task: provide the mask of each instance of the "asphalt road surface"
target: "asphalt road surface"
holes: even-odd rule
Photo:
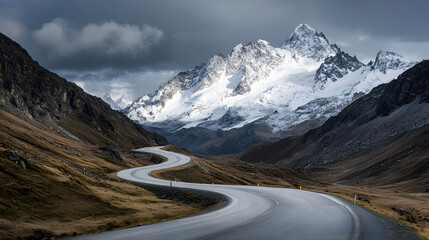
[[[119,239],[123,240],[146,239],[186,240],[195,239],[243,239],[247,240],[258,239],[364,239],[414,239],[414,236],[397,229],[397,224],[340,198],[329,195],[301,190],[269,187],[226,185],[200,184],[180,182],[172,182],[173,187],[189,188],[216,192],[224,195],[230,200],[225,206],[217,210],[189,217],[166,222],[114,231],[81,236],[72,239],[99,239],[108,240]],[[148,152],[164,156],[169,160],[157,165],[124,170],[117,173],[118,177],[139,183],[170,186],[170,181],[157,179],[149,175],[151,171],[179,166],[189,162],[190,158],[180,154],[161,150],[161,147],[151,147],[137,150],[144,152]]]

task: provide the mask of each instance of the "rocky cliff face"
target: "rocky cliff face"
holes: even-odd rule
[[[355,57],[357,56],[352,57],[348,54],[342,51],[338,51],[334,56],[327,57],[316,71],[315,80],[317,87],[322,88],[322,90],[329,79],[334,82],[348,74],[350,72],[354,72],[363,67],[364,65]]]
[[[167,144],[166,140],[158,135],[147,131],[140,126],[135,124],[121,113],[113,110],[102,100],[86,93],[78,86],[45,69],[32,59],[24,49],[4,35],[0,34],[0,107],[24,119],[31,121],[37,121],[49,128],[73,138],[101,145],[115,145],[120,147],[133,148],[143,146]]]

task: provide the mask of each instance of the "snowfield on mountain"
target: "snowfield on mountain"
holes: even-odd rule
[[[141,97],[124,110],[130,118],[148,126],[162,126],[164,122],[172,125],[171,131],[198,126],[214,130],[218,129],[227,130],[241,127],[249,123],[255,122],[269,126],[274,133],[284,131],[292,126],[307,120],[320,120],[321,123],[329,117],[336,114],[357,97],[366,93],[376,86],[390,81],[416,63],[405,59],[396,53],[381,51],[377,54],[375,61],[365,65],[357,59],[340,50],[338,46],[330,43],[325,36],[306,24],[300,24],[280,48],[276,48],[266,41],[259,39],[256,43],[240,44],[235,46],[231,54],[227,56],[219,55],[213,56],[209,61],[198,67],[180,73],[152,94]]]

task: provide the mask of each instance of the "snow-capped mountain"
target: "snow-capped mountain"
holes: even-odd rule
[[[288,40],[286,40],[282,46],[283,49],[289,50],[292,54],[294,58],[309,58],[318,61],[322,60],[337,53],[339,50],[338,46],[330,44],[328,40],[322,32],[317,32],[307,24],[301,24],[296,27],[294,32],[290,36]]]
[[[373,69],[376,69],[381,72],[385,74],[386,74],[387,71],[392,70],[401,70],[410,68],[410,66],[409,61],[408,61],[400,55],[393,52],[384,51],[380,51],[377,55],[374,63],[372,64],[368,64],[373,66]]]
[[[334,82],[348,74],[349,72],[353,72],[359,69],[364,66],[356,57],[357,56],[352,57],[348,54],[342,51],[338,51],[334,56],[330,56],[326,58],[316,72],[315,79],[316,87],[320,88],[320,89],[324,87],[328,80],[330,80]]]
[[[123,95],[117,100],[116,101],[114,100],[113,99],[109,93],[105,93],[101,99],[110,105],[112,109],[116,110],[120,110],[125,108],[129,106],[132,102],[132,101],[128,99],[125,95]]]
[[[354,99],[368,92],[377,85],[389,82],[415,63],[406,59],[395,53],[380,51],[374,61],[366,65],[343,51],[336,45],[330,43],[323,33],[317,31],[306,24],[300,24],[280,48],[273,47],[268,41],[260,40],[254,43],[236,45],[228,56],[216,55],[200,66],[180,73],[153,93],[142,97],[123,110],[130,118],[150,127],[162,127],[172,132],[182,129],[197,127],[214,130],[220,129],[225,131],[241,127],[247,124],[252,123],[268,126],[274,133],[280,136],[295,126],[308,120],[315,120],[320,125],[329,117],[339,112]]]
[[[116,105],[120,108],[118,109],[124,109],[130,105],[133,101],[129,99],[126,95],[122,95],[119,99],[115,101]]]

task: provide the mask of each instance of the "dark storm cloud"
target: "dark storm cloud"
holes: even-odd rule
[[[138,0],[117,1],[113,0],[76,0],[72,1],[60,0],[44,0],[12,1],[0,0],[0,30],[21,43],[43,65],[53,70],[84,72],[92,71],[103,75],[103,69],[115,69],[119,72],[128,71],[134,72],[163,71],[191,68],[202,63],[216,53],[228,54],[236,44],[264,39],[279,47],[299,23],[308,23],[319,31],[323,31],[330,41],[339,44],[341,48],[365,61],[373,59],[378,50],[390,50],[415,59],[427,58],[429,54],[429,31],[425,24],[429,21],[429,1],[420,0],[400,1],[371,1],[321,0],[308,1],[230,0],[183,0],[179,1],[171,0],[144,1]],[[107,75],[97,81],[109,81],[113,79]],[[130,36],[121,40],[122,35]]]

